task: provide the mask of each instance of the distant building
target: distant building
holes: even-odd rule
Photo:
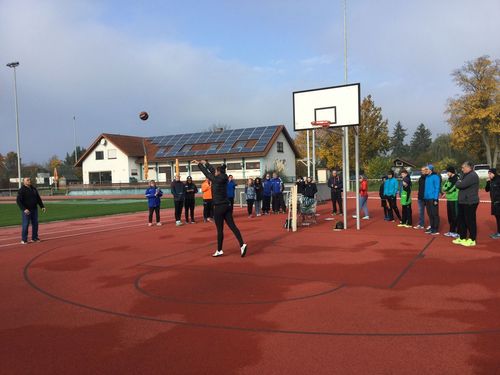
[[[139,137],[104,133],[99,135],[77,162],[76,166],[82,166],[83,184],[100,184],[123,183],[146,180],[144,173],[145,154],[147,159],[148,173],[147,179],[153,179],[163,182],[170,182],[175,176],[175,159],[179,160],[181,180],[184,180],[189,174],[196,181],[202,181],[204,177],[196,165],[191,165],[189,161],[205,159],[216,165],[227,163],[227,174],[232,174],[236,179],[263,176],[265,172],[277,171],[287,180],[295,179],[296,159],[299,155],[291,137],[283,125],[222,130],[214,132],[205,132],[149,137]]]
[[[392,168],[395,174],[398,175],[402,169],[406,169],[409,173],[410,172],[416,168],[417,168],[415,164],[414,163],[400,158],[397,158],[393,160],[393,166]]]

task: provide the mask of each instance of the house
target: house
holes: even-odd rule
[[[395,158],[393,161],[393,165],[392,169],[396,175],[400,175],[399,174],[402,169],[406,169],[409,173],[410,172],[416,168],[417,168],[415,164],[409,161],[401,159],[402,158]]]
[[[276,171],[286,180],[295,180],[295,161],[299,154],[290,135],[283,125],[268,126],[215,131],[150,137],[141,137],[103,133],[99,135],[77,162],[75,166],[82,166],[83,184],[99,184],[124,183],[154,179],[161,182],[168,182],[174,179],[176,158],[178,162],[182,181],[189,175],[196,181],[202,181],[204,177],[197,166],[190,163],[193,159],[206,159],[215,165],[226,163],[228,174],[232,174],[235,179],[245,179],[251,177],[263,176],[267,171]],[[144,174],[147,167],[147,176]]]

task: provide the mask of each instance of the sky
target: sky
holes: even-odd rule
[[[16,150],[13,71],[4,65],[18,60],[17,78],[22,161],[44,163],[53,155],[62,157],[73,149],[75,124],[77,144],[87,148],[101,132],[143,136],[164,135],[206,130],[215,123],[235,128],[283,124],[293,133],[292,115],[292,91],[344,84],[343,0],[253,0],[171,1],[15,0],[0,0],[0,154]],[[348,83],[361,83],[361,97],[371,94],[392,129],[397,120],[412,133],[421,122],[430,128],[434,136],[449,131],[444,111],[448,99],[460,93],[450,76],[453,70],[482,55],[500,58],[500,2],[496,0],[378,0],[347,0]],[[147,111],[151,117],[145,123],[138,118],[139,111]]]

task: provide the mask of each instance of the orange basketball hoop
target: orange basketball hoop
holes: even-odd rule
[[[318,121],[313,121],[312,120],[311,125],[324,128],[329,128],[329,127],[332,123],[331,121],[325,120],[322,120]]]

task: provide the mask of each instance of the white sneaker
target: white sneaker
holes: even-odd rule
[[[182,226],[183,225],[181,221],[176,221],[176,226]]]
[[[24,244],[28,244],[28,242],[26,241],[22,241],[19,243]]]
[[[152,223],[148,223],[149,228],[150,227],[154,225]]]
[[[212,254],[212,257],[218,257],[223,255],[223,251],[222,250],[218,250]]]
[[[240,249],[241,251],[241,257],[245,257],[247,249],[247,244],[243,244]]]
[[[369,216],[365,216],[361,218],[364,220],[367,220],[371,218]]]
[[[357,215],[352,215],[352,218],[356,219],[357,217]]]
[[[451,232],[451,237],[455,238],[459,238],[461,236],[457,233]]]
[[[162,223],[161,222],[157,222],[156,225],[158,226],[162,226]]]
[[[255,216],[259,217],[262,215],[260,214],[258,214]]]
[[[451,232],[447,232],[443,234],[444,236],[448,237],[452,237],[452,233]]]

